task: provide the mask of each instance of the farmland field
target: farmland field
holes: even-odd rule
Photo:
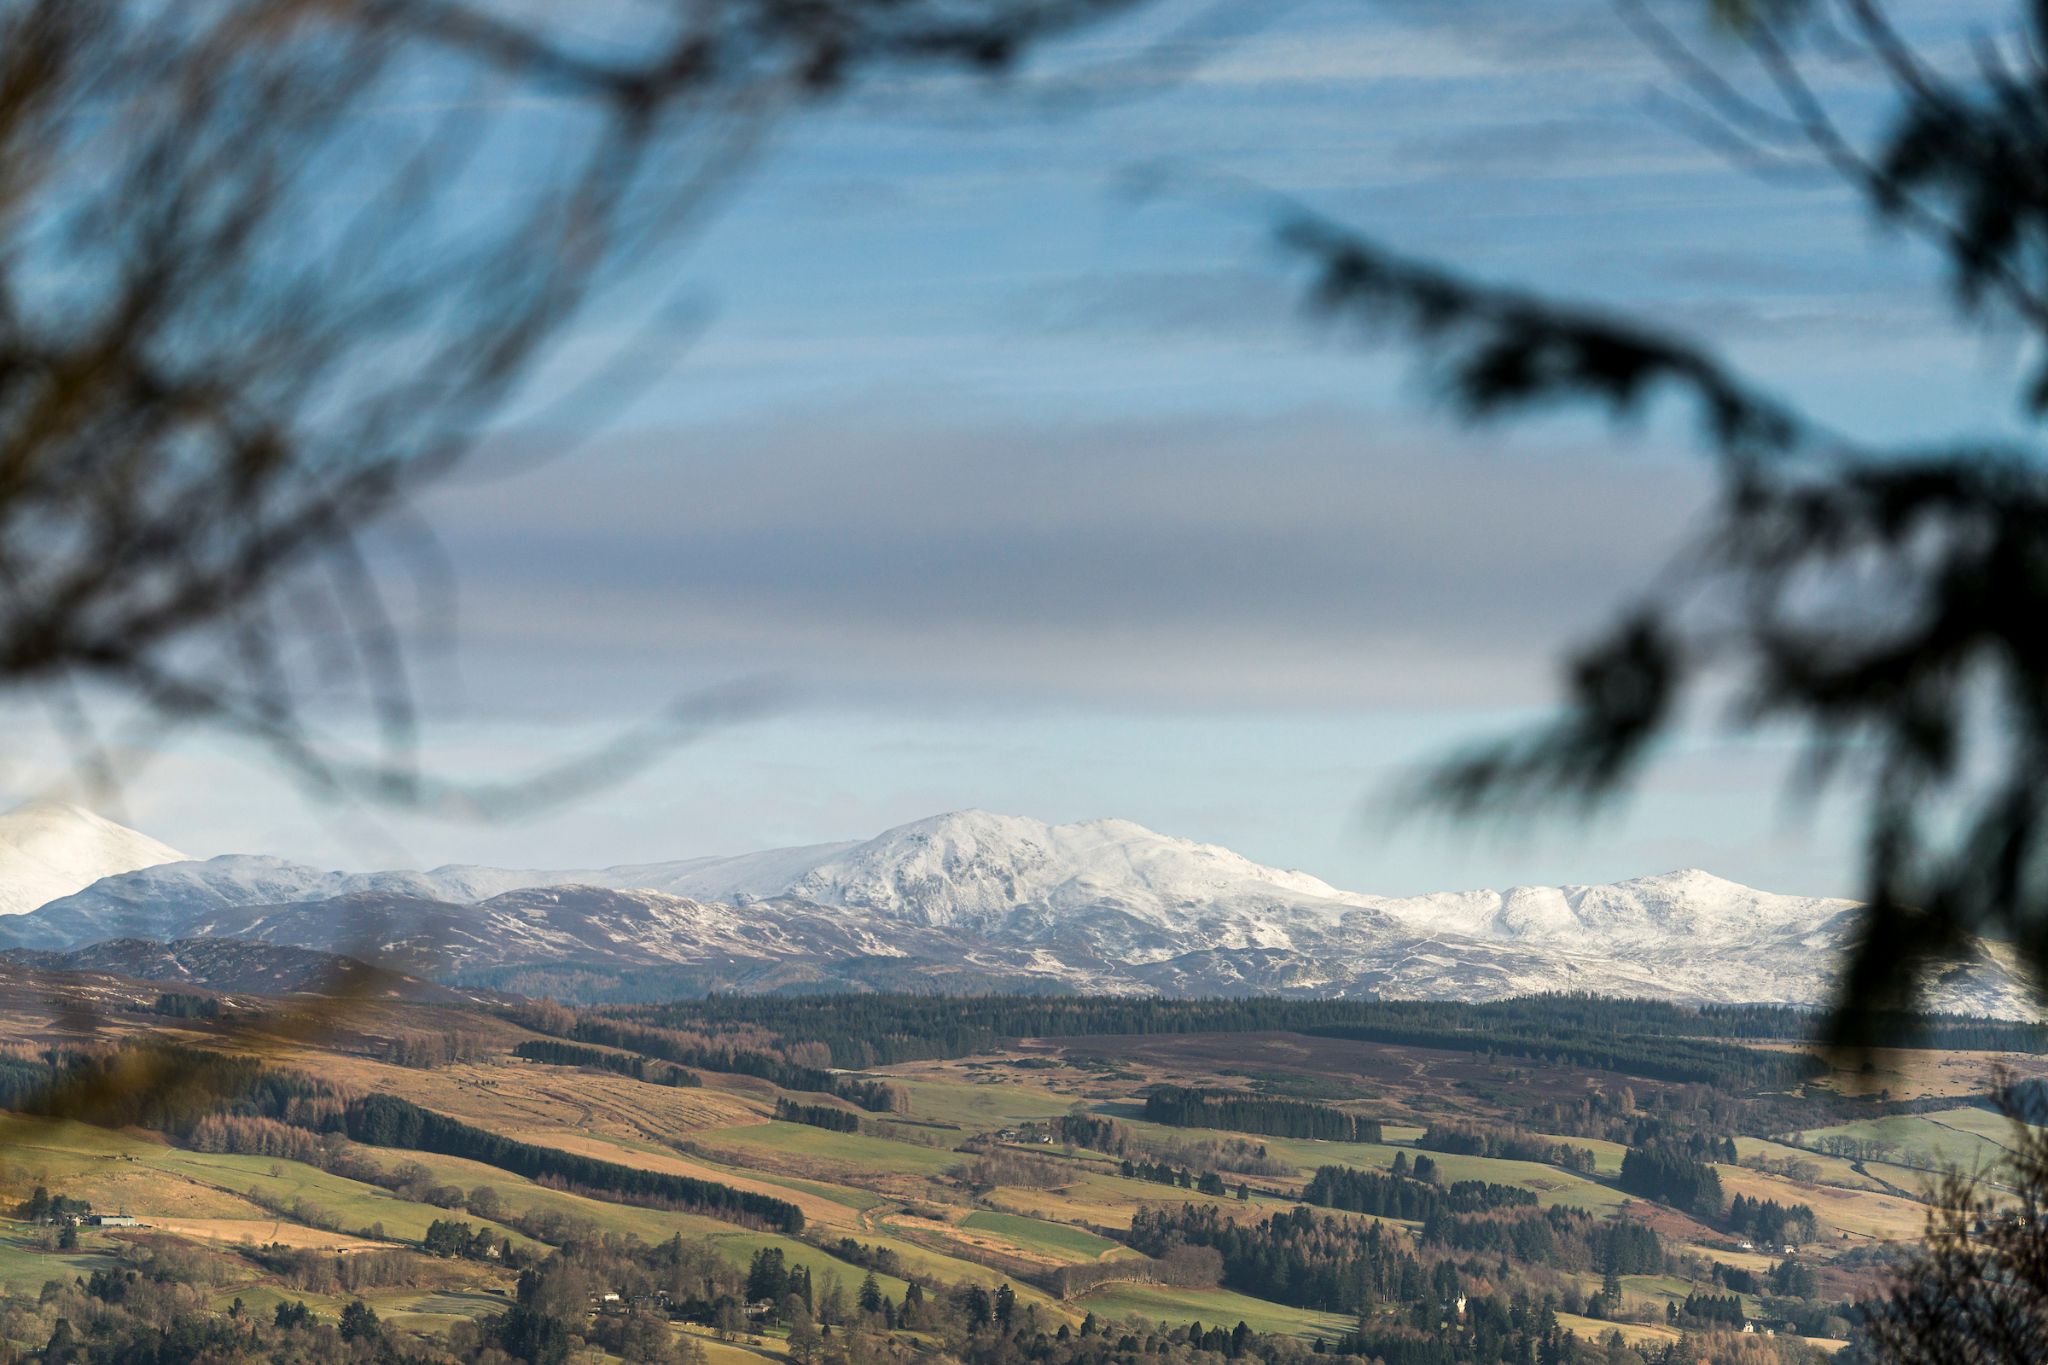
[[[1018,1215],[982,1210],[969,1214],[963,1221],[962,1226],[986,1231],[1023,1246],[1037,1248],[1078,1260],[1099,1260],[1104,1256],[1122,1249],[1120,1244],[1077,1228]]]
[[[757,1076],[693,1071],[699,1085],[660,1085],[573,1060],[632,1065],[622,1049],[564,1053],[564,1063],[478,1054],[435,1068],[343,1051],[300,1061],[298,1074],[341,1087],[323,1126],[255,1123],[249,1135],[293,1149],[291,1158],[199,1149],[176,1132],[19,1117],[9,1124],[0,1195],[26,1212],[34,1191],[136,1216],[143,1228],[17,1223],[0,1245],[0,1292],[27,1294],[160,1257],[167,1240],[203,1251],[204,1302],[273,1318],[297,1306],[331,1323],[358,1297],[392,1332],[451,1340],[504,1320],[521,1284],[548,1267],[575,1263],[580,1335],[615,1352],[626,1324],[658,1311],[669,1339],[699,1342],[707,1365],[785,1361],[808,1313],[840,1332],[898,1333],[915,1350],[959,1350],[975,1307],[1069,1335],[1091,1317],[1139,1340],[1199,1324],[1209,1351],[1242,1321],[1250,1332],[1341,1347],[1356,1331],[1461,1338],[1480,1312],[1457,1301],[1511,1286],[1604,1362],[1608,1335],[1649,1352],[1713,1329],[1693,1308],[1734,1285],[1754,1342],[1842,1329],[1842,1305],[1881,1287],[1889,1259],[1922,1233],[1925,1162],[2000,1160],[2012,1135],[1980,1104],[1899,1107],[1816,1088],[1811,1101],[1762,1096],[1750,1130],[1739,1097],[1718,1099],[1729,1126],[1704,1129],[1688,1087],[1432,1049],[1263,1032],[1086,1037],[833,1075],[798,1070],[804,1091]],[[351,1094],[387,1095],[507,1143],[412,1149],[334,1118]],[[1706,1208],[1624,1180],[1624,1160],[1644,1148],[1715,1174],[1723,1202]],[[1241,1127],[1173,1125],[1145,1117],[1159,1086],[1222,1088]],[[1789,1251],[1772,1244],[1782,1226],[1735,1222],[1737,1202],[1811,1216]],[[1303,1135],[1334,1113],[1381,1124],[1379,1142]],[[1326,1183],[1341,1207],[1303,1206],[1309,1179],[1324,1166],[1356,1174]],[[1601,1259],[1625,1232],[1633,1259],[1608,1300]],[[1590,1170],[1528,1158],[1562,1146],[1591,1152]],[[1898,1061],[1955,1084],[1969,1070]],[[1481,1140],[1514,1157],[1439,1150]],[[1858,1142],[1860,1157],[1813,1150]]]
[[[1174,1289],[1157,1286],[1120,1284],[1093,1292],[1076,1301],[1074,1306],[1114,1320],[1132,1316],[1145,1321],[1194,1322],[1228,1328],[1243,1320],[1256,1331],[1314,1338],[1336,1337],[1351,1329],[1352,1321],[1337,1315],[1290,1309],[1223,1290]]]

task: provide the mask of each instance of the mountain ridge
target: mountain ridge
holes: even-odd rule
[[[1342,889],[1302,871],[1264,867],[1224,847],[1157,833],[1123,819],[1053,824],[1024,817],[965,810],[898,825],[870,839],[578,871],[451,864],[426,871],[332,872],[262,855],[235,855],[123,871],[0,924],[0,946],[65,952],[102,939],[239,938],[345,954],[417,974],[462,981],[560,969],[674,980],[680,989],[873,989],[879,981],[1027,982],[1060,989],[1122,993],[1442,996],[1469,1000],[1563,988],[1702,1001],[1817,1003],[1826,1000],[1858,915],[1851,900],[1775,895],[1691,868],[1595,886],[1526,886],[1392,898]],[[1986,944],[1977,961],[1930,982],[1930,1005],[1969,1012],[2031,1016],[2033,991],[2009,950]]]
[[[27,913],[48,902],[82,890],[107,876],[188,859],[186,854],[76,805],[52,800],[30,801],[0,815],[0,917]]]

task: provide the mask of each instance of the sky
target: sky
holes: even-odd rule
[[[1854,811],[1787,798],[1784,736],[1736,738],[1704,715],[1622,811],[1594,822],[1501,833],[1403,819],[1402,785],[1433,758],[1543,716],[1565,647],[1606,622],[1698,522],[1713,483],[1678,426],[1654,420],[1618,431],[1571,419],[1467,430],[1435,409],[1400,352],[1316,320],[1302,306],[1304,271],[1275,244],[1276,205],[1290,202],[1489,277],[1631,310],[1697,335],[1833,424],[1878,438],[2004,429],[2016,367],[2009,347],[1953,326],[1927,254],[1883,232],[1837,184],[1769,182],[1732,163],[1671,112],[1685,91],[1601,0],[1457,4],[1299,0],[1232,24],[1228,8],[1165,5],[1064,41],[1010,83],[893,76],[789,121],[661,286],[612,295],[574,326],[542,389],[623,356],[635,382],[599,404],[512,421],[423,506],[461,583],[459,641],[424,659],[428,760],[453,775],[500,775],[585,751],[684,693],[736,685],[769,689],[776,704],[575,802],[501,825],[319,803],[243,748],[200,734],[173,743],[107,811],[195,855],[258,850],[348,868],[474,862],[587,867],[864,836],[942,810],[976,807],[1063,821],[1116,815],[1371,892],[1610,880],[1692,865],[1775,891],[1852,893]],[[62,788],[57,750],[23,718],[0,775],[16,797]],[[1905,6],[1939,51],[1979,7]],[[1848,69],[1826,77],[1853,116],[1864,76]]]

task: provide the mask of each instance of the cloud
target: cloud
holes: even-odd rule
[[[566,666],[621,682],[771,671],[832,694],[1233,707],[1528,703],[1546,697],[1556,646],[1594,625],[1671,551],[1706,487],[1700,470],[1656,457],[1570,453],[1527,439],[1497,451],[1481,436],[1333,412],[1215,420],[1046,421],[1002,428],[921,421],[903,405],[817,413],[767,426],[674,430],[497,485],[443,497],[433,511],[466,582],[464,628],[478,676],[505,702]]]

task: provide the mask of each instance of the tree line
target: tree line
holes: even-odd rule
[[[777,1120],[803,1124],[841,1133],[856,1133],[860,1131],[860,1120],[857,1114],[830,1105],[798,1103],[783,1097],[777,1100],[773,1115]]]
[[[1623,1190],[1686,1212],[1710,1222],[1719,1222],[1725,1204],[1718,1172],[1707,1161],[1672,1142],[1661,1142],[1631,1150],[1625,1155],[1617,1182]]]
[[[1142,1115],[1146,1121],[1180,1127],[1216,1128],[1274,1136],[1354,1142],[1377,1143],[1382,1139],[1381,1123],[1332,1106],[1242,1092],[1163,1085],[1153,1087],[1146,1096]]]
[[[1226,1183],[1216,1171],[1206,1171],[1198,1174],[1186,1167],[1178,1167],[1167,1161],[1154,1162],[1140,1158],[1136,1160],[1125,1158],[1120,1163],[1120,1174],[1126,1178],[1137,1179],[1194,1191],[1204,1194],[1222,1196],[1229,1192]],[[1236,1198],[1249,1200],[1249,1189],[1242,1181],[1236,1185]]]
[[[695,1073],[672,1063],[651,1062],[646,1057],[550,1038],[525,1040],[515,1046],[512,1054],[523,1059],[552,1065],[598,1069],[623,1075],[645,1082],[676,1087],[698,1087],[703,1083]]]
[[[1210,1248],[1221,1256],[1221,1284],[1235,1291],[1292,1306],[1330,1312],[1358,1313],[1381,1301],[1418,1299],[1428,1292],[1428,1275],[1400,1234],[1379,1224],[1338,1219],[1303,1206],[1256,1222],[1234,1221],[1216,1204],[1187,1204],[1139,1209],[1123,1239],[1136,1250],[1159,1259],[1180,1245]]]
[[[1519,1187],[1477,1180],[1456,1181],[1446,1189],[1425,1178],[1414,1178],[1345,1166],[1327,1165],[1318,1168],[1302,1190],[1304,1202],[1343,1211],[1419,1222],[1441,1213],[1464,1213],[1533,1206],[1538,1202],[1535,1192]]]
[[[1817,1217],[1809,1205],[1801,1204],[1784,1205],[1772,1200],[1760,1200],[1738,1194],[1729,1203],[1726,1213],[1726,1224],[1729,1230],[1759,1244],[1796,1246],[1816,1240],[1819,1232]]]
[[[726,1219],[760,1224],[791,1235],[803,1229],[802,1211],[786,1201],[691,1177],[647,1170],[505,1138],[390,1095],[374,1094],[354,1101],[343,1114],[342,1129],[351,1140],[375,1146],[403,1148],[478,1161],[537,1181],[557,1181],[575,1189],[627,1201],[654,1202]]]
[[[534,1011],[518,1012],[519,1022],[542,1033],[566,1029],[561,1035],[573,1041],[628,1051],[695,1069],[751,1076],[790,1090],[830,1093],[835,1078],[825,1069],[794,1062],[775,1052],[704,1041],[661,1028],[628,1022],[587,1011],[574,1011],[569,1020],[551,1027],[537,1027]]]
[[[1591,1149],[1561,1142],[1520,1129],[1498,1129],[1465,1122],[1432,1122],[1414,1144],[1419,1148],[1435,1152],[1544,1163],[1583,1173],[1591,1173],[1595,1167],[1595,1156]]]
[[[152,1040],[126,1040],[112,1047],[47,1049],[35,1054],[0,1053],[0,1109],[46,1117],[70,1119],[103,1127],[142,1127],[184,1138],[205,1120],[222,1116],[286,1117],[299,1102],[332,1096],[332,1088],[312,1077],[267,1067],[261,1060]]]
[[[1456,1252],[1507,1256],[1527,1264],[1547,1266],[1566,1272],[1605,1271],[1609,1276],[1665,1274],[1666,1260],[1661,1241],[1653,1229],[1635,1222],[1599,1220],[1584,1212],[1559,1206],[1544,1210],[1527,1208],[1505,1217],[1498,1214],[1462,1214],[1443,1209],[1433,1213],[1422,1226],[1421,1245]]]
[[[1818,1073],[1816,1059],[1802,1055],[1704,1046],[1710,1040],[1738,1037],[1808,1039],[1816,1036],[1822,1020],[1814,1012],[1770,1007],[1691,1007],[1665,1002],[1551,993],[1490,1002],[1278,999],[1267,997],[1204,1000],[1028,995],[969,997],[873,993],[769,997],[731,995],[604,1008],[608,1018],[709,1034],[768,1032],[788,1044],[813,1043],[829,1049],[833,1067],[851,1069],[990,1053],[1019,1038],[1289,1031],[1565,1062],[1659,1079],[1716,1084],[1792,1083]],[[1923,1028],[1927,1046],[2010,1046],[2013,1050],[2048,1051],[2048,1026],[2004,1026],[2004,1021],[1900,1014],[1895,1035],[1903,1041]]]

